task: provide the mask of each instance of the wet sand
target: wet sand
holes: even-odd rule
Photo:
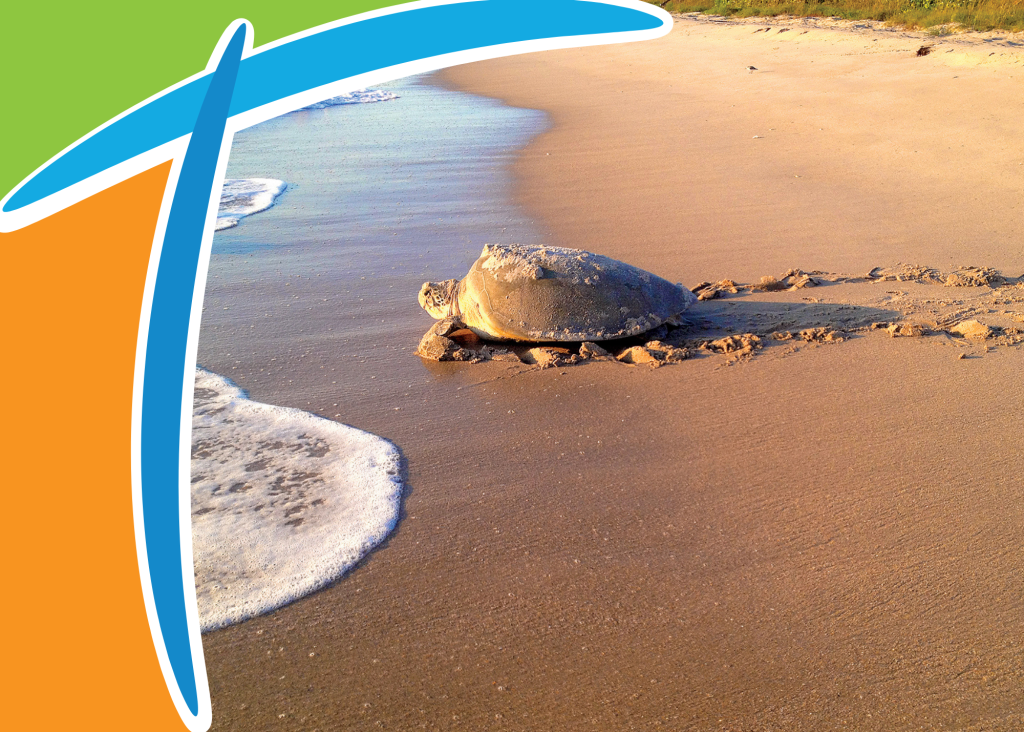
[[[1022,436],[1024,347],[948,336],[940,326],[960,313],[1010,329],[1024,310],[1022,286],[956,288],[905,280],[861,279],[786,293],[740,293],[694,306],[691,327],[705,334],[762,330],[765,347],[744,361],[710,353],[657,369],[602,362],[549,370],[503,364],[424,364],[394,346],[348,406],[344,421],[396,441],[406,457],[409,486],[397,532],[341,582],[277,612],[204,636],[214,707],[214,729],[374,730],[378,729],[1015,730],[1024,725],[1024,651],[1021,640],[1024,503]],[[654,42],[530,55],[462,67],[445,73],[446,83],[550,113],[554,126],[531,143],[515,162],[516,196],[556,243],[618,257],[690,286],[727,277],[750,283],[793,267],[854,275],[907,262],[949,271],[960,265],[992,267],[1015,279],[1024,272],[1024,159],[1018,130],[1024,111],[1024,67],[1010,47],[943,53],[926,37],[777,25],[680,21],[672,35]],[[257,399],[331,415],[338,400],[315,354],[300,360],[271,343],[251,358],[210,351],[204,365],[233,377]],[[849,333],[841,343],[774,341],[766,333],[826,325]],[[936,335],[894,338],[870,322],[928,322]],[[245,382],[274,358],[290,380]],[[938,49],[916,58],[923,37]]]

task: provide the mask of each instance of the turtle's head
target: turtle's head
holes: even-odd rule
[[[441,319],[459,315],[457,296],[457,287],[460,281],[453,279],[436,283],[427,281],[421,288],[418,298],[419,303],[426,312],[436,319]]]

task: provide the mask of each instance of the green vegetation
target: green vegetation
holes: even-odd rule
[[[1024,0],[670,0],[666,2],[647,0],[671,12],[680,13],[696,12],[738,17],[787,15],[802,16],[834,17],[851,20],[876,20],[911,28],[932,29],[935,34],[948,34],[954,29],[985,31],[995,30],[1024,31]]]

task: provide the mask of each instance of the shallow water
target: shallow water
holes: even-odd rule
[[[203,628],[209,629],[265,612],[321,587],[346,571],[389,532],[398,519],[397,454],[384,439],[338,425],[337,421],[388,437],[386,425],[413,414],[439,376],[411,352],[433,320],[420,309],[416,297],[423,280],[463,276],[486,242],[539,242],[539,233],[512,204],[508,168],[513,154],[546,125],[544,115],[412,80],[387,86],[399,98],[375,104],[350,104],[297,111],[237,134],[226,173],[229,179],[279,179],[288,185],[272,206],[215,235],[199,343],[198,362],[247,390],[254,401],[227,398],[232,390],[211,373],[198,377],[193,432],[193,523],[197,585]],[[310,453],[310,439],[331,445],[325,456]],[[281,407],[312,410],[315,402],[328,421]],[[233,404],[225,422],[221,401]]]
[[[412,351],[433,320],[419,308],[416,297],[423,281],[463,276],[486,242],[540,242],[543,233],[512,204],[510,166],[514,153],[547,126],[543,112],[508,107],[497,101],[443,89],[420,77],[382,86],[400,97],[385,103],[348,105],[291,113],[235,135],[227,173],[229,178],[277,178],[289,184],[272,208],[244,220],[239,227],[217,233],[214,241],[199,346],[199,363],[238,382],[256,398],[273,392],[276,402],[303,408],[311,399],[308,390],[328,391],[340,407],[328,417],[345,421],[346,405],[388,402],[388,396],[432,378]],[[376,379],[383,368],[390,378]]]

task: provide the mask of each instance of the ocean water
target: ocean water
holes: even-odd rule
[[[390,531],[398,517],[401,488],[394,470],[399,452],[388,440],[388,424],[414,413],[416,395],[433,388],[436,376],[411,352],[433,320],[418,307],[417,294],[424,280],[463,276],[486,242],[541,242],[544,234],[513,204],[510,168],[515,153],[547,125],[545,115],[432,85],[428,79],[412,78],[377,90],[385,104],[347,103],[293,112],[235,135],[227,172],[229,179],[286,181],[287,188],[274,204],[215,235],[199,342],[199,363],[208,369],[197,376],[193,471],[193,537],[201,624],[207,631],[272,609],[336,580]],[[313,403],[334,405],[319,415],[309,414]]]
[[[511,166],[517,152],[548,125],[543,112],[509,107],[499,101],[440,88],[427,78],[415,77],[383,87],[399,97],[386,103],[345,105],[291,113],[235,134],[226,176],[235,179],[269,178],[286,181],[289,186],[272,207],[214,236],[199,344],[199,363],[234,380],[259,400],[303,408],[320,399],[339,406],[323,415],[353,424],[348,414],[365,414],[383,404],[398,408],[402,395],[431,383],[431,374],[411,352],[433,321],[419,306],[416,297],[423,282],[464,276],[487,243],[545,243],[545,232],[512,203],[514,191]]]
[[[337,106],[351,104],[359,104],[385,101],[389,101],[399,97],[394,92],[378,89],[369,90],[363,89],[347,93],[320,101],[302,108],[302,110],[311,110],[322,109],[333,106]]]
[[[283,181],[269,178],[235,179],[228,178],[224,182],[216,224],[216,231],[236,227],[242,218],[265,210],[274,204],[277,197],[286,190],[287,184]],[[377,89],[361,89],[327,99],[302,108],[298,111],[317,110],[335,106],[372,103],[390,101],[399,98],[394,92]]]

